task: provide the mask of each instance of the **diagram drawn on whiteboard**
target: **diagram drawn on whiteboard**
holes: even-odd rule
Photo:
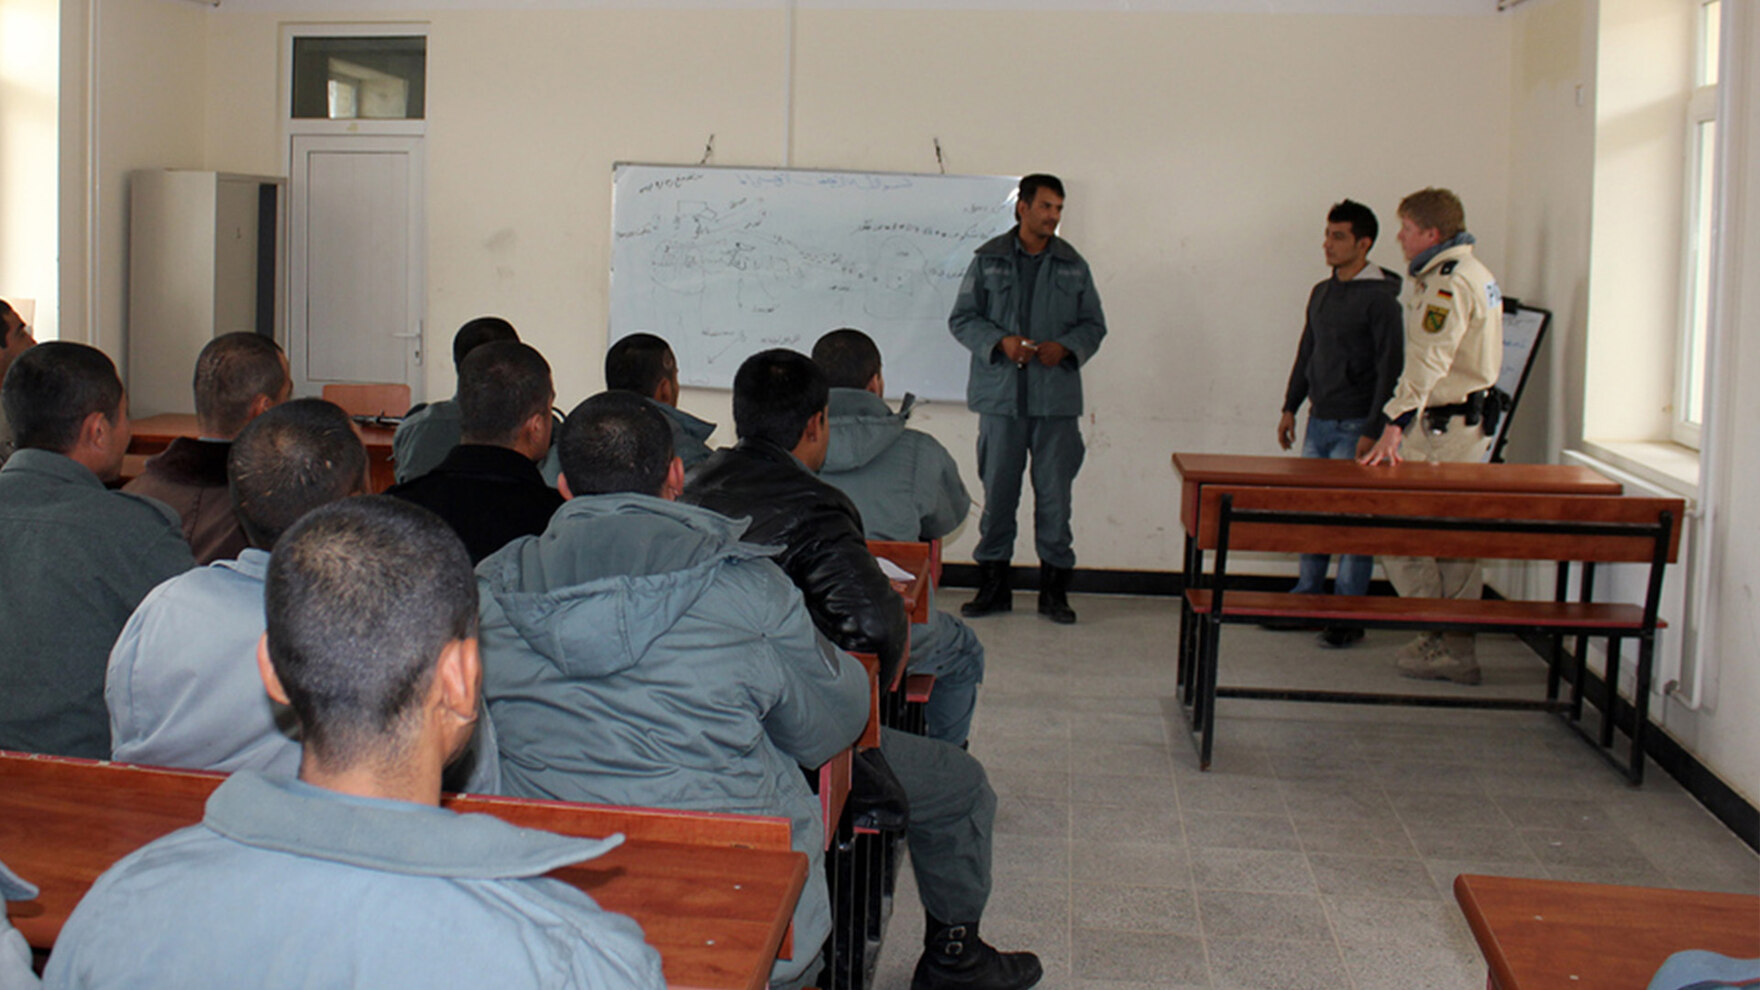
[[[615,170],[610,339],[647,331],[666,338],[677,355],[683,384],[727,388],[741,360],[762,349],[781,346],[806,351],[825,331],[851,325],[871,334],[885,353],[888,385],[940,400],[963,398],[967,354],[947,332],[946,319],[975,247],[1012,226],[1015,177],[950,176],[694,167],[619,165]]]

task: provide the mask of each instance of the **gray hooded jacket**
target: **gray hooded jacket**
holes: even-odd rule
[[[868,539],[910,541],[938,539],[950,533],[967,516],[971,500],[952,457],[934,437],[907,427],[909,405],[894,414],[881,398],[860,389],[833,388],[830,393],[829,414],[831,437],[826,460],[819,477],[843,491],[858,507]]]
[[[804,971],[831,926],[821,863],[823,840],[818,804],[799,768],[816,767],[852,743],[866,722],[868,691],[864,669],[817,633],[793,583],[769,558],[775,549],[739,542],[747,524],[703,509],[637,494],[576,497],[559,510],[542,536],[517,539],[478,565],[485,689],[500,745],[504,792],[517,796],[789,817],[795,847],[813,860],[797,912],[795,966]]]

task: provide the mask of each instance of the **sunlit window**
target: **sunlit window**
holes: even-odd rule
[[[293,114],[294,118],[389,120],[424,118],[426,37],[368,36],[360,37],[295,37],[293,53]]]
[[[1697,38],[1696,85],[1688,104],[1686,191],[1683,273],[1683,299],[1676,393],[1674,438],[1681,443],[1698,448],[1705,403],[1706,344],[1709,325],[1715,232],[1717,118],[1721,0],[1704,0],[1700,4]]]

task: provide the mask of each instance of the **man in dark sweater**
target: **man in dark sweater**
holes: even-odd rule
[[[1390,399],[1403,367],[1404,345],[1403,317],[1398,298],[1402,279],[1397,273],[1368,263],[1368,254],[1379,232],[1376,217],[1368,207],[1347,199],[1330,208],[1322,249],[1333,274],[1313,288],[1277,431],[1280,447],[1290,449],[1294,443],[1296,414],[1305,399],[1310,405],[1302,456],[1352,460],[1371,447],[1385,425],[1379,409]],[[1370,556],[1342,556],[1334,591],[1342,595],[1363,595],[1367,590],[1374,562]],[[1297,593],[1323,592],[1330,557],[1322,554],[1304,554],[1301,559]],[[1363,638],[1360,627],[1329,626],[1318,637],[1322,646],[1340,648]]]
[[[534,348],[516,341],[496,341],[473,348],[460,364],[458,396],[462,440],[435,468],[412,480],[392,487],[386,493],[427,508],[449,523],[463,541],[474,565],[518,536],[541,534],[564,499],[545,483],[536,463],[549,451],[554,421],[550,411],[555,397],[550,366]]]

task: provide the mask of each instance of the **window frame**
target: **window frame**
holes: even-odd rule
[[[1728,12],[1720,0],[1698,0],[1698,25],[1695,31],[1695,86],[1685,108],[1682,234],[1680,252],[1680,297],[1676,331],[1675,376],[1671,414],[1671,439],[1679,445],[1700,450],[1710,395],[1710,349],[1718,290],[1717,253],[1723,131],[1720,120],[1721,53],[1713,47],[1724,36]],[[1707,123],[1715,129],[1708,147],[1701,130]],[[1690,401],[1696,389],[1700,401],[1696,404]],[[1715,5],[1718,19],[1713,22],[1711,8]],[[1707,289],[1701,294],[1698,289],[1702,280]]]

